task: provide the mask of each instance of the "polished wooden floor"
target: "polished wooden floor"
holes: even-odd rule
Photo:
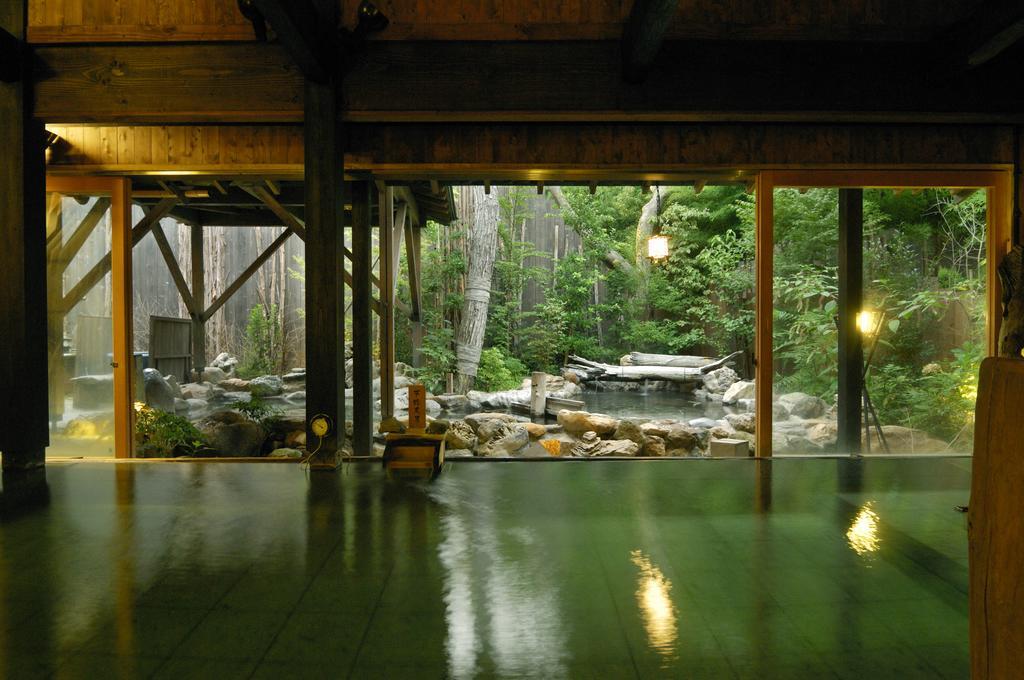
[[[310,473],[295,465],[199,463],[152,464],[74,463],[48,466],[49,505],[5,519],[0,526],[0,677],[11,678],[434,678],[633,678],[967,678],[967,522],[954,506],[968,502],[969,458],[892,459],[706,460],[455,463],[435,483],[387,481],[378,466],[355,464],[338,474]]]

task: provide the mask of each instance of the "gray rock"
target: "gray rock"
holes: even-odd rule
[[[665,438],[665,445],[667,450],[682,449],[689,451],[699,445],[699,437],[696,431],[688,426],[684,425],[677,425],[668,432]]]
[[[494,419],[485,421],[478,426],[476,433],[480,444],[485,444],[495,437],[503,435],[508,421]]]
[[[185,414],[189,413],[190,409],[188,401],[178,398],[174,398],[174,412],[177,414]]]
[[[671,429],[679,424],[678,421],[667,419],[660,419],[647,422],[641,425],[641,429],[645,436],[657,436],[662,438],[666,437],[668,433]]]
[[[783,395],[778,398],[778,402],[786,408],[790,415],[805,419],[822,417],[827,409],[825,402],[819,398],[803,393],[796,392]]]
[[[175,398],[171,387],[159,371],[148,367],[143,372],[145,399],[146,404],[154,408],[173,413],[175,409]]]
[[[458,394],[444,394],[440,395],[434,395],[433,400],[440,404],[441,408],[445,410],[460,409],[465,407],[468,402],[468,398],[464,395]]]
[[[642,452],[642,456],[655,457],[664,457],[666,453],[665,443],[663,438],[657,436],[652,435],[645,437]]]
[[[248,403],[252,398],[252,394],[248,392],[224,392],[221,396],[224,402],[228,403],[237,402],[243,402]]]
[[[291,404],[301,404],[305,403],[306,399],[306,391],[297,391],[295,392],[289,393],[284,396],[285,401]]]
[[[727,414],[725,417],[726,421],[736,430],[752,433],[755,431],[755,416],[751,413],[744,413],[742,414]]]
[[[205,411],[208,407],[208,403],[206,400],[198,399],[187,399],[186,402],[191,413],[195,413]]]
[[[430,422],[427,426],[426,433],[431,434],[446,434],[450,424],[449,421],[442,419],[438,419]]]
[[[726,390],[723,395],[723,403],[729,405],[735,404],[742,399],[753,399],[755,396],[755,383],[752,381],[737,381]]]
[[[214,384],[218,384],[228,378],[228,374],[222,369],[215,366],[206,366],[202,372],[202,381]]]
[[[729,367],[723,367],[716,370],[711,371],[703,376],[704,389],[710,394],[724,395],[731,386],[739,381],[739,377],[733,369]]]
[[[717,425],[716,421],[709,418],[696,418],[688,421],[688,425],[694,428],[705,429],[711,428]]]
[[[464,420],[471,427],[474,432],[478,431],[481,424],[491,420],[498,420],[506,422],[515,422],[515,417],[507,413],[489,412],[478,413],[467,415]]]
[[[427,415],[432,418],[435,418],[439,416],[442,410],[440,404],[435,400],[431,399],[427,399],[425,403]]]
[[[182,398],[189,399],[199,399],[208,400],[213,397],[213,386],[208,383],[187,383],[181,386]]]
[[[776,422],[784,421],[790,418],[790,414],[786,407],[778,402],[774,402],[772,406],[773,414],[773,421]]]
[[[469,449],[450,449],[446,448],[445,453],[445,458],[460,458],[473,457],[473,451]]]
[[[735,405],[736,408],[743,412],[754,412],[756,408],[756,403],[755,399],[751,398],[745,398],[737,401]]]
[[[177,399],[185,399],[180,385],[175,375],[166,375],[165,379],[171,388],[173,396]]]
[[[396,390],[405,390],[411,385],[416,384],[416,381],[404,375],[396,375],[394,379],[394,386]]]
[[[297,383],[304,383],[306,380],[306,372],[297,372],[293,370],[293,371],[281,376],[283,382],[292,384]]]
[[[612,439],[617,440],[626,440],[634,442],[639,446],[643,447],[645,442],[645,438],[639,424],[634,421],[625,419],[620,421],[618,426],[612,435]]]
[[[251,457],[260,455],[266,434],[260,425],[249,420],[241,414],[231,410],[223,410],[210,415],[199,422],[198,427],[211,447],[224,457]]]
[[[223,370],[226,374],[230,375],[234,373],[235,368],[239,362],[238,359],[225,352],[221,352],[211,364],[211,366]]]
[[[463,449],[474,450],[478,442],[478,438],[469,424],[461,420],[450,421],[450,423],[445,435],[446,446],[452,449]]]
[[[482,454],[488,456],[513,456],[529,445],[529,436],[525,427],[519,423],[498,423],[500,429],[483,446]]]
[[[276,396],[282,394],[283,390],[283,381],[280,376],[272,375],[260,376],[249,381],[249,391],[254,396],[261,397]]]

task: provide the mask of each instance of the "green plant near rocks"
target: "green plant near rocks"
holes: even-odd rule
[[[173,457],[207,455],[208,446],[201,432],[187,418],[139,404],[136,409],[135,428],[135,445],[136,455],[140,457]]]
[[[268,421],[281,415],[280,409],[267,403],[257,396],[253,396],[249,401],[238,401],[228,404],[227,407],[240,413],[250,420],[261,425],[266,430]]]
[[[527,374],[527,367],[520,361],[513,357],[508,357],[498,348],[490,348],[482,351],[475,383],[476,389],[490,392],[515,389],[521,385],[523,377]]]

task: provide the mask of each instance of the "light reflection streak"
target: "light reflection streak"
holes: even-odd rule
[[[872,508],[872,502],[868,501],[859,511],[846,533],[846,537],[851,548],[859,555],[867,555],[878,550],[880,542],[878,535],[878,526],[879,518]]]
[[[671,598],[672,582],[639,550],[633,550],[631,554],[631,561],[639,570],[636,596],[650,647],[667,660],[674,659],[678,637],[677,611]]]

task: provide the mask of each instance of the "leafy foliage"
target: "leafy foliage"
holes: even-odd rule
[[[238,372],[241,377],[246,378],[274,373],[281,362],[282,344],[282,330],[277,305],[273,304],[268,308],[258,304],[251,307],[245,333],[245,343]]]
[[[201,454],[207,446],[203,436],[193,423],[186,418],[138,403],[136,407],[135,428],[135,444],[136,454],[140,457],[169,457],[190,456]]]
[[[482,351],[476,379],[476,384],[478,389],[489,392],[515,389],[519,387],[526,372],[526,367],[516,357],[508,357],[499,348],[493,347]]]
[[[282,414],[280,409],[267,403],[258,396],[253,396],[247,401],[239,400],[228,404],[227,408],[235,410],[242,414],[250,420],[259,424],[265,427],[268,421]]]

